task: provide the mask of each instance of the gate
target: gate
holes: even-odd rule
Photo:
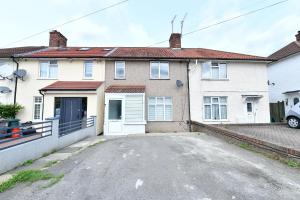
[[[276,103],[270,103],[270,110],[271,122],[284,122],[285,120],[285,110],[284,101],[279,101]]]

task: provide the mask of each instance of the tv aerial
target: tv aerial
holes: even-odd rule
[[[177,16],[178,15],[174,15],[173,19],[171,20],[172,32],[173,33],[174,22]]]
[[[181,35],[183,31],[183,25],[188,13],[186,12],[182,20],[181,21]]]

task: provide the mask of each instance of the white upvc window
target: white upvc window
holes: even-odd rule
[[[205,96],[203,100],[204,101],[203,105],[204,115],[204,120],[211,120],[216,121],[223,120],[227,120],[227,97],[225,96],[218,97],[214,96]]]
[[[134,95],[126,95],[125,98],[125,122],[144,122],[144,95],[138,94]]]
[[[39,78],[46,79],[57,79],[58,73],[58,64],[56,60],[52,60],[48,61],[41,61],[40,64],[39,74]]]
[[[33,100],[33,120],[36,121],[42,120],[42,103],[43,105],[42,97],[40,96],[35,96]]]
[[[93,61],[84,61],[84,79],[92,79],[93,77]]]
[[[150,79],[169,79],[169,62],[165,62],[151,61],[150,64]]]
[[[173,117],[173,110],[172,97],[149,97],[148,100],[148,120],[151,121],[172,121]]]
[[[227,79],[227,65],[226,63],[208,62],[204,62],[202,65],[202,78],[205,79],[211,79],[218,80]]]
[[[115,79],[125,79],[125,61],[115,61]]]

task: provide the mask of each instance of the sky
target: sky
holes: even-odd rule
[[[183,34],[232,17],[281,1],[282,0],[130,0],[125,3],[63,26],[55,28],[68,38],[68,46],[147,46],[163,40],[168,40],[171,33],[171,19],[177,15],[174,25],[174,32],[180,32],[180,22],[185,14],[187,13],[183,29]],[[295,35],[300,29],[300,9],[299,0],[289,0],[284,3],[244,17],[182,37],[182,47],[205,48],[264,56],[269,55],[282,47],[295,40]],[[1,0],[0,20],[1,30],[0,48],[20,46],[48,45],[49,31],[56,25],[108,6],[122,0],[22,0],[21,0]],[[47,31],[32,38],[11,44],[12,42],[45,30]],[[155,46],[167,47],[169,42],[166,42]]]

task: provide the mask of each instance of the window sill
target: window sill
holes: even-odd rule
[[[114,78],[114,80],[126,80],[126,78]]]
[[[81,80],[94,80],[94,78],[89,78],[85,77]]]
[[[58,78],[37,78],[37,80],[58,80]]]
[[[224,79],[213,79],[205,78],[201,78],[201,80],[206,81],[229,81],[229,79],[228,78]]]
[[[141,121],[143,122],[124,122],[124,125],[144,125],[148,123],[145,121]]]
[[[148,120],[148,122],[175,122],[172,120]]]
[[[216,120],[206,120],[208,119],[205,120],[204,118],[203,122],[229,122],[229,120],[228,119]]]
[[[170,80],[170,78],[162,79],[154,79],[150,78],[149,80]]]

